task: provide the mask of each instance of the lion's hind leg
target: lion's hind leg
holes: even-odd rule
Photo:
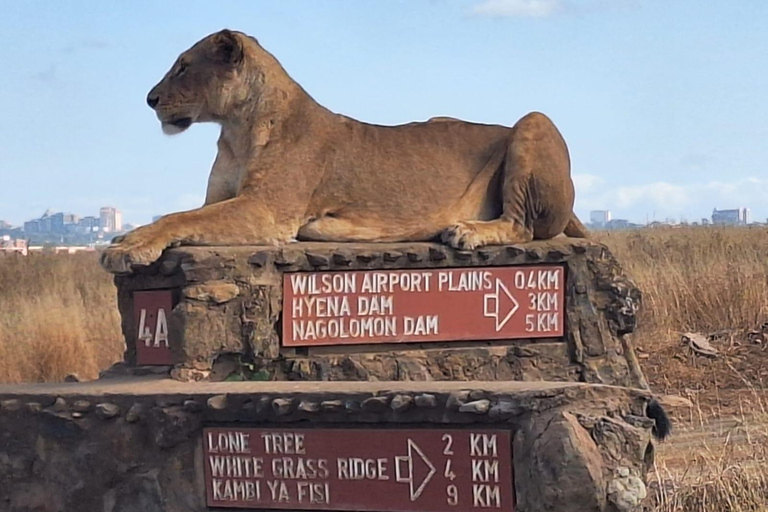
[[[540,113],[531,113],[522,118],[513,129],[504,162],[502,188],[503,203],[501,216],[497,219],[488,221],[472,220],[463,220],[444,230],[441,237],[444,243],[459,249],[472,249],[486,245],[502,245],[528,242],[535,238],[548,239],[563,233],[573,216],[573,187],[570,178],[570,164],[567,148],[559,132],[549,118]]]

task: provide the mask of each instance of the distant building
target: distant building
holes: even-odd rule
[[[27,234],[40,233],[39,218],[34,220],[26,221],[23,226],[24,232]]]
[[[735,209],[719,210],[714,209],[712,215],[712,224],[717,225],[746,225],[750,223],[750,212],[748,208],[739,208]]]
[[[12,229],[13,226],[9,223],[3,220],[0,220],[0,230],[8,230]]]
[[[605,228],[611,230],[627,229],[630,228],[630,222],[625,219],[611,219],[605,223]]]
[[[20,254],[26,256],[28,253],[27,241],[22,239],[12,239],[10,236],[6,235],[0,238],[0,256],[11,254]]]
[[[100,210],[100,227],[103,232],[116,232],[121,230],[122,226],[122,215],[120,211],[112,207],[102,207]]]
[[[590,223],[596,227],[604,227],[611,219],[611,212],[608,210],[594,210],[590,212]]]
[[[79,235],[91,235],[98,232],[100,224],[100,219],[96,217],[92,216],[87,216],[78,220],[78,221],[75,227],[74,232]]]

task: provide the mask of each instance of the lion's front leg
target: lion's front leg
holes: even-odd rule
[[[166,248],[180,244],[197,245],[231,245],[262,244],[273,245],[288,241],[295,236],[295,232],[298,228],[295,222],[287,222],[278,227],[271,212],[244,198],[235,198],[198,209],[169,215],[152,224],[138,228],[121,238],[117,238],[102,254],[101,263],[106,270],[113,273],[130,273],[135,267],[148,265],[157,260]]]

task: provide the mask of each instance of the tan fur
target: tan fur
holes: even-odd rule
[[[529,113],[512,127],[471,123],[445,117],[395,126],[371,125],[331,112],[314,101],[253,38],[226,29],[204,38],[183,54],[147,98],[167,133],[182,131],[195,122],[218,122],[221,126],[217,156],[210,175],[205,203],[200,209],[168,215],[117,240],[103,254],[102,265],[112,272],[130,272],[133,266],[151,264],[168,246],[180,244],[232,245],[243,244],[281,244],[297,239],[336,241],[426,241],[440,238],[453,247],[468,249],[490,244],[511,244],[560,235],[586,236],[586,231],[572,212],[574,193],[567,147],[556,127],[543,113]]]

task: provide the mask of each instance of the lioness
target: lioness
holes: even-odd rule
[[[168,246],[182,244],[211,245],[279,244],[295,240],[336,241],[425,241],[438,239],[455,248],[470,249],[489,244],[510,244],[561,235],[585,237],[587,232],[572,212],[574,193],[567,147],[555,125],[542,113],[529,113],[512,127],[471,123],[446,117],[396,126],[373,126],[330,111],[314,101],[255,39],[237,31],[223,30],[203,38],[183,54],[148,95],[147,102],[155,111],[166,134],[180,133],[196,122],[218,122],[221,126],[218,151],[209,179],[205,204],[199,209],[172,214],[115,239],[102,256],[102,266],[115,273],[130,272],[134,266],[152,264]]]

